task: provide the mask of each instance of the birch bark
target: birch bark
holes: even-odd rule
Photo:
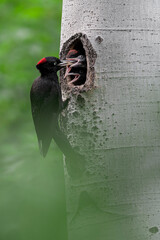
[[[70,103],[63,119],[67,136],[73,147],[77,147],[86,157],[87,161],[85,169],[81,177],[72,178],[65,167],[66,194],[68,217],[68,230],[69,240],[107,240],[146,240],[150,239],[159,240],[160,236],[159,230],[160,226],[160,1],[156,0],[101,0],[97,1],[93,0],[63,0],[63,7],[61,41],[61,48],[64,42],[73,35],[80,32],[86,34],[97,54],[95,66],[95,73],[94,88],[90,91],[72,95]],[[65,88],[63,94],[68,94]]]

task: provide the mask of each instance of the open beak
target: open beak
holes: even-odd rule
[[[85,56],[81,55],[77,56],[79,57],[67,58],[65,60],[61,60],[61,63],[57,64],[59,65],[57,66],[64,67],[66,66],[66,70],[64,78],[66,78],[68,76],[74,76],[74,77],[69,83],[71,84],[75,82],[79,79],[81,75],[78,73],[73,73],[71,72],[72,68],[80,67],[82,68],[86,68],[86,60]]]
[[[83,67],[85,65],[86,59],[83,55],[79,55],[78,57],[72,58],[66,58],[67,62],[68,61],[71,68],[74,67]]]
[[[67,59],[65,60],[61,60],[61,63],[58,64],[58,66],[63,67],[71,65],[75,63],[76,61],[77,60]]]
[[[59,65],[57,66],[64,67],[68,65],[68,62],[65,60],[61,60],[61,63],[57,64]]]
[[[71,73],[70,72],[72,68],[81,67],[86,67],[85,62],[86,64],[86,58],[82,55],[77,56],[79,57],[71,58],[66,58],[66,61],[68,61],[68,65],[67,65],[65,74],[64,78],[65,78],[69,75],[76,75]],[[78,80],[79,76],[78,78],[75,79]]]
[[[75,76],[73,77],[75,78],[70,81],[69,80],[69,84],[73,84],[74,83],[79,79],[81,75],[78,73],[68,73],[68,75],[73,76]]]
[[[66,78],[71,70],[73,68],[69,66],[68,67],[67,65],[65,74],[64,78]]]

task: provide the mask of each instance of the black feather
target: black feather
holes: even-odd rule
[[[56,68],[55,63],[61,62],[55,58],[53,58],[53,63],[52,61],[39,64],[40,66],[36,67],[41,71],[41,76],[36,79],[33,83],[30,93],[31,107],[33,119],[38,140],[39,144],[40,150],[44,157],[45,157],[48,151],[52,138],[54,138],[54,133],[58,131],[57,129],[59,129],[58,122],[58,116],[62,108],[62,103],[61,90],[59,84],[57,74],[57,72],[59,69],[58,65]]]

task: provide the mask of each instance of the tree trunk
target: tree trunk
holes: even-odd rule
[[[141,0],[137,1],[129,0],[103,0],[99,1],[77,0],[63,0],[61,43],[61,48],[64,50],[66,41],[75,34],[79,32],[86,35],[97,55],[95,62],[95,75],[87,75],[85,86],[78,87],[74,86],[67,88],[67,83],[63,84],[63,80],[61,76],[63,94],[71,96],[69,105],[62,117],[62,124],[69,141],[73,147],[83,154],[86,162],[84,172],[76,177],[72,176],[72,161],[66,159],[65,175],[68,218],[68,230],[69,240],[137,240],[160,239],[160,149],[160,29],[160,20],[159,16],[160,0]],[[91,57],[87,55],[87,66],[90,66]]]

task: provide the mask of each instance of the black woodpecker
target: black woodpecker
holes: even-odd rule
[[[67,65],[67,61],[63,61],[61,62],[58,58],[54,57],[45,57],[38,62],[36,66],[39,71],[41,75],[33,82],[30,93],[31,107],[34,124],[37,135],[40,150],[43,156],[45,157],[48,151],[52,138],[53,138],[58,146],[65,155],[67,155],[71,147],[67,139],[60,129],[58,123],[58,117],[63,108],[63,103],[61,93],[61,89],[58,80],[57,71],[63,67]]]

